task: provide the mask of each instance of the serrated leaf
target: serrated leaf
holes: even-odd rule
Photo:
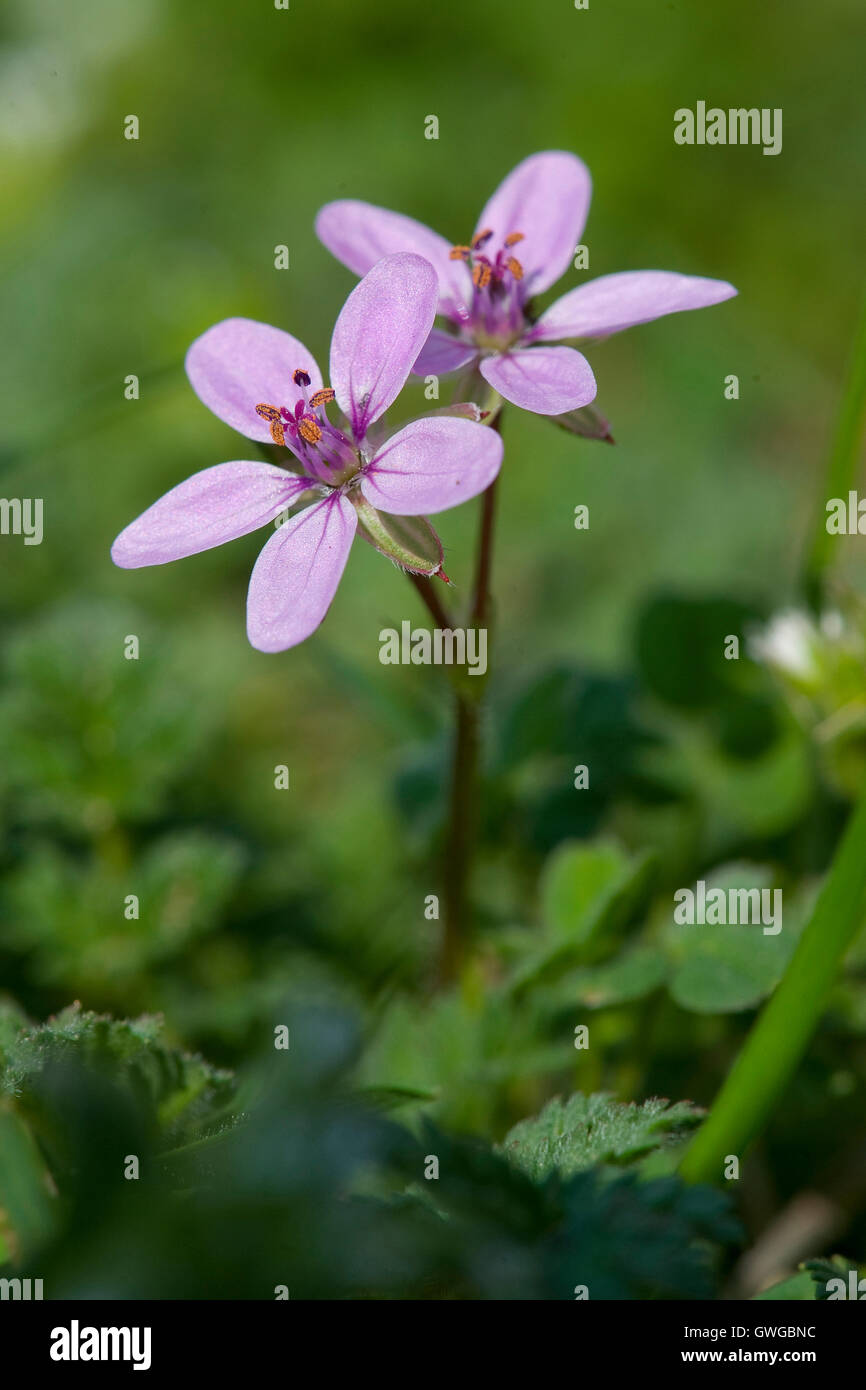
[[[624,1165],[637,1160],[653,1150],[674,1142],[700,1121],[702,1112],[688,1102],[671,1103],[655,1097],[640,1104],[622,1104],[604,1092],[588,1095],[577,1092],[565,1101],[558,1098],[549,1102],[537,1116],[521,1121],[510,1130],[502,1144],[502,1150],[513,1162],[538,1182],[555,1172],[562,1177],[569,1177],[601,1163]]]
[[[0,999],[0,1076],[5,1064],[5,1055],[9,1047],[12,1046],[23,1030],[31,1026],[31,1021],[26,1014],[13,999]]]
[[[26,1118],[40,1112],[40,1081],[45,1072],[58,1063],[99,1072],[127,1091],[150,1115],[166,1142],[177,1143],[181,1136],[199,1132],[205,1125],[217,1122],[235,1092],[233,1073],[212,1066],[200,1057],[170,1047],[162,1040],[163,1020],[148,1015],[132,1020],[119,1020],[89,1012],[74,1004],[40,1026],[22,1031],[6,1049],[0,1081],[0,1093],[10,1097],[17,1111]]]
[[[568,1183],[564,1194],[568,1216],[564,1231],[555,1236],[559,1258],[547,1274],[549,1297],[573,1299],[575,1283],[587,1284],[590,1299],[699,1299],[712,1297],[716,1281],[717,1247],[740,1239],[741,1231],[730,1211],[730,1198],[705,1186],[686,1187],[677,1176],[646,1181],[633,1171],[612,1175],[592,1171],[579,1174]]]

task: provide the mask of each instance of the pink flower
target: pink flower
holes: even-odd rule
[[[330,352],[331,388],[325,388],[313,356],[301,342],[279,329],[246,319],[230,319],[213,326],[192,344],[186,359],[187,374],[198,396],[218,417],[251,439],[285,445],[298,461],[294,473],[260,461],[233,461],[205,469],[170,490],[119,535],[112,548],[113,561],[124,568],[161,564],[212,548],[274,521],[292,503],[304,505],[268,539],[253,570],[248,591],[247,627],[250,644],[267,653],[299,644],[321,624],[338,586],[356,530],[404,567],[430,576],[441,570],[442,549],[427,522],[421,522],[437,550],[432,560],[415,557],[410,526],[389,527],[380,513],[412,518],[449,508],[482,492],[499,472],[503,447],[497,432],[470,419],[443,415],[415,420],[389,437],[371,429],[397,397],[430,331],[436,312],[437,278],[429,264],[416,254],[395,254],[381,261],[350,294],[335,325]],[[334,397],[345,418],[339,427],[329,421],[326,407]]]
[[[529,156],[508,175],[486,204],[469,245],[454,247],[435,232],[408,217],[363,202],[344,200],[325,205],[316,218],[316,232],[323,243],[351,270],[362,275],[383,256],[398,251],[415,251],[432,263],[439,279],[439,313],[449,321],[450,333],[434,329],[413,370],[420,374],[444,374],[474,362],[488,383],[506,400],[535,413],[556,415],[585,406],[595,398],[596,382],[586,357],[572,347],[548,345],[557,340],[591,340],[673,312],[709,306],[737,294],[726,282],[659,271],[624,272],[605,276],[570,290],[534,320],[529,311],[529,298],[548,289],[568,268],[580,239],[590,204],[591,182],[587,167],[571,153],[555,151]]]

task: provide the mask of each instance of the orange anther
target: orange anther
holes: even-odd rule
[[[511,273],[515,280],[522,280],[524,273],[521,263],[515,257],[511,256],[506,263],[508,269]]]
[[[322,388],[314,393],[310,398],[310,405],[314,408],[332,401],[335,397],[335,391],[331,388]]]
[[[469,259],[471,253],[469,247],[458,245],[453,247],[449,254],[449,259],[465,261]]]
[[[506,247],[510,247],[518,243],[524,239],[524,234],[521,232],[514,232],[506,236],[504,243]]]
[[[316,420],[308,416],[303,416],[300,421],[298,427],[301,435],[308,443],[315,444],[322,438],[322,432],[320,427]]]
[[[266,404],[258,404],[255,408],[257,413],[263,418],[269,421],[278,421],[280,418],[280,412],[276,407]]]
[[[482,289],[486,288],[490,281],[492,272],[490,266],[482,263],[479,263],[474,266],[472,273],[473,282],[477,288]]]
[[[281,446],[285,446],[285,437],[283,425],[279,418],[271,421],[270,430],[272,438],[277,445]]]

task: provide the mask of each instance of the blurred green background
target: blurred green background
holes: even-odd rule
[[[862,291],[863,9],[851,2],[706,5],[504,0],[408,7],[395,1],[294,0],[285,12],[262,0],[7,0],[0,21],[0,312],[0,490],[5,497],[44,497],[45,537],[40,547],[6,535],[0,607],[0,816],[4,832],[0,940],[3,987],[35,1019],[72,1002],[122,1015],[161,1010],[170,1038],[234,1067],[260,1049],[286,991],[338,1000],[364,1022],[363,1083],[418,1088],[436,1117],[494,1140],[556,1090],[609,1088],[624,1100],[658,1093],[709,1104],[758,1003],[777,981],[860,774],[863,755],[863,557],[857,539],[837,543],[832,571],[843,633],[811,631],[806,675],[752,662],[724,663],[721,640],[796,604],[807,534],[824,502],[822,478]],[[430,964],[440,924],[424,919],[424,897],[436,892],[450,691],[441,671],[379,665],[379,631],[424,612],[400,573],[358,544],[325,624],[303,647],[272,658],[246,645],[243,596],[261,535],[165,568],[121,573],[108,560],[112,538],[160,494],[199,468],[255,452],[199,404],[182,371],[187,344],[217,319],[240,314],[288,328],[326,364],[332,323],[355,279],[314,238],[313,217],[324,201],[352,196],[404,211],[462,242],[493,187],[525,155],[549,147],[576,151],[594,175],[586,276],[656,267],[731,280],[740,297],[708,311],[671,317],[597,345],[590,354],[616,447],[572,438],[544,421],[508,410],[495,565],[496,635],[485,735],[484,825],[474,888],[478,955],[456,995],[430,1002]],[[839,1124],[862,1142],[866,1006],[866,949],[862,949],[750,1179],[746,1224],[760,1231],[780,1204],[824,1170],[822,1126]],[[786,888],[786,943],[722,947],[722,964],[670,935],[671,890],[717,871],[754,884],[756,867]],[[672,112],[703,99],[710,105],[783,108],[784,149],[675,146]],[[449,575],[467,593],[476,518],[472,504],[440,518]],[[571,1032],[593,1010],[596,1046],[576,1054]],[[572,790],[574,764],[592,766],[592,794]],[[573,529],[575,504],[589,504],[590,530]],[[140,637],[140,660],[123,660],[125,635]],[[124,377],[140,377],[140,400],[124,400]],[[139,141],[122,138],[126,115],[140,118]],[[273,789],[277,764],[290,767],[290,790]],[[290,270],[274,269],[275,245],[289,246]],[[123,917],[128,893],[141,899],[139,920]],[[423,138],[427,115],[439,117],[439,140]],[[723,395],[730,373],[739,376],[740,400]],[[548,297],[580,282],[572,270]]]

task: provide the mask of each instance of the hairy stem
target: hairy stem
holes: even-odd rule
[[[473,622],[481,626],[487,621],[490,599],[490,579],[492,563],[493,537],[495,521],[496,495],[498,478],[495,478],[483,494],[482,501],[478,549],[471,615]],[[498,422],[492,428],[498,428]]]
[[[437,627],[447,630],[451,625],[450,618],[443,605],[434,586],[434,580],[421,575],[406,571],[407,575],[426,607]]]
[[[474,845],[477,809],[477,774],[479,743],[479,705],[459,693],[455,697],[456,713],[444,872],[444,925],[439,966],[439,980],[442,985],[452,982],[459,972],[466,941],[467,919],[466,888]]]
[[[458,687],[455,694],[455,725],[445,853],[445,916],[439,970],[440,984],[452,983],[459,971],[468,934],[467,889],[477,834],[481,700]],[[490,618],[490,597],[497,482],[495,478],[482,496],[475,572],[468,621],[477,627],[488,625]],[[490,421],[490,428],[501,429],[501,410],[497,409]]]

